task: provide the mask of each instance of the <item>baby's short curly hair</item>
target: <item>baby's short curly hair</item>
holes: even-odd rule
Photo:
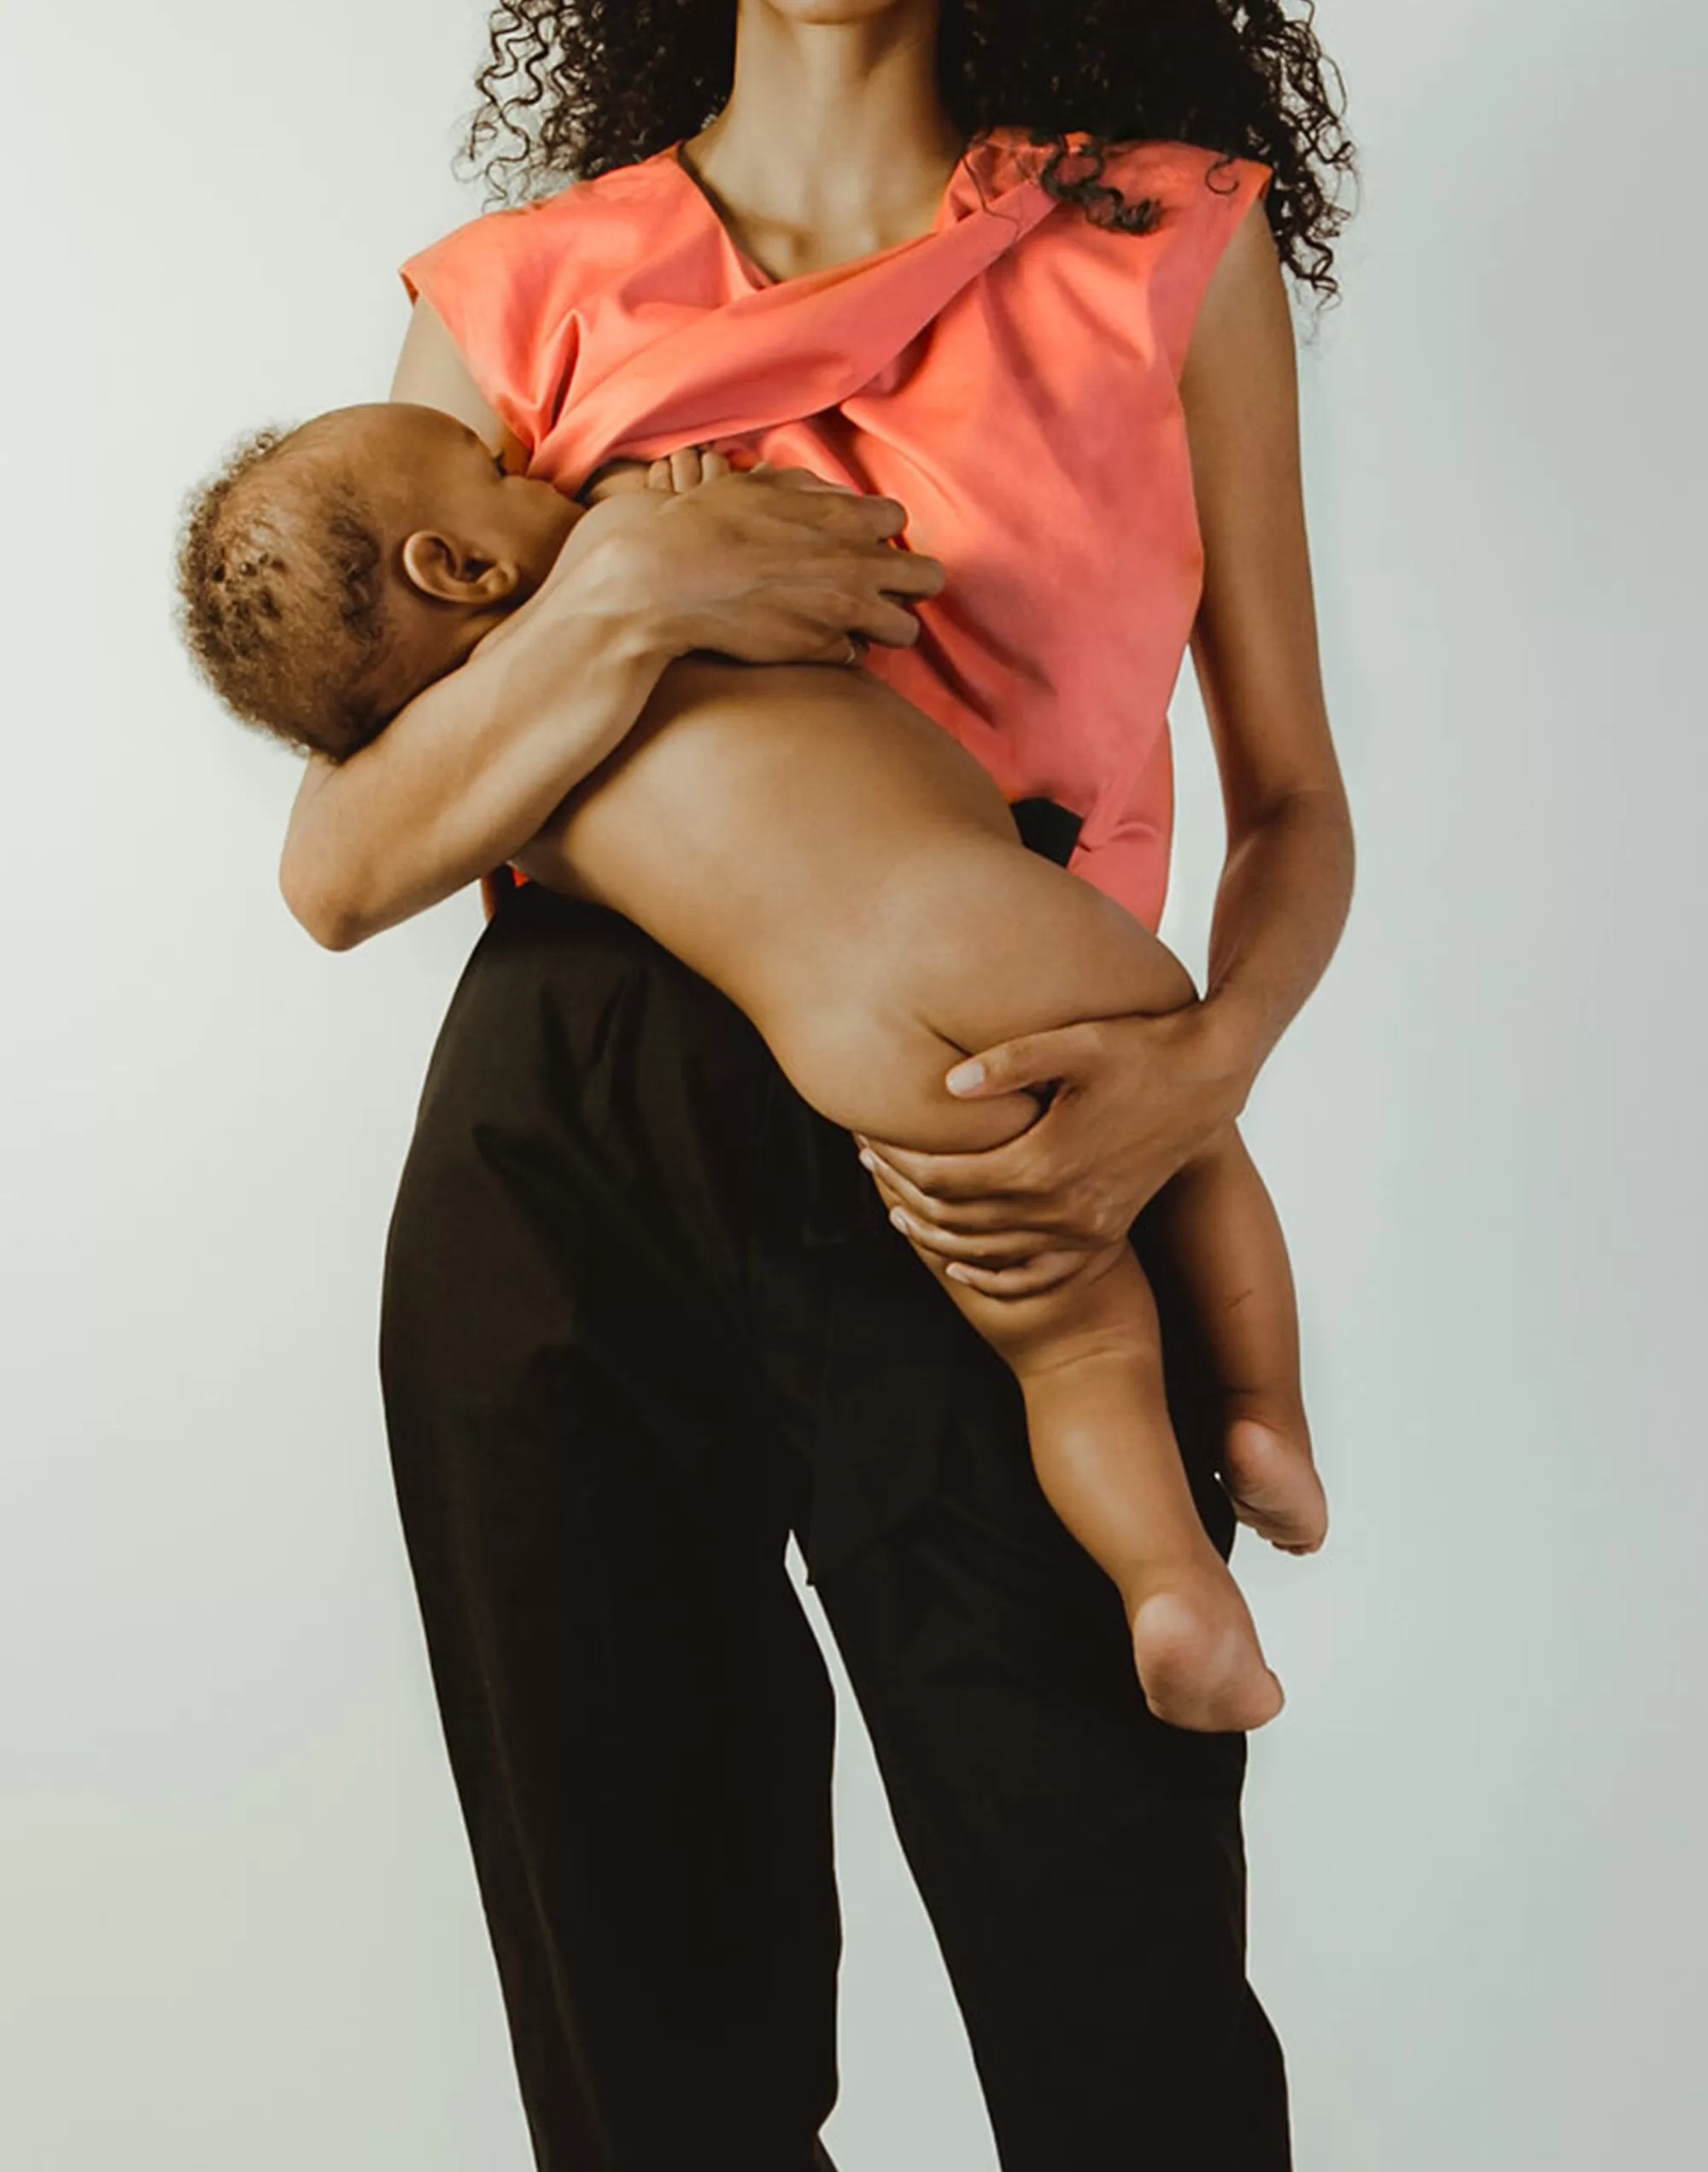
[[[270,425],[250,433],[229,449],[217,471],[191,491],[184,502],[177,547],[177,628],[203,679],[238,719],[292,746],[342,760],[376,736],[389,717],[378,675],[389,646],[384,536],[340,460],[319,444],[312,424]]]

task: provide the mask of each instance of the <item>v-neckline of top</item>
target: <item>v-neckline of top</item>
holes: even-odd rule
[[[658,160],[684,184],[722,244],[729,262],[753,291],[786,289],[882,264],[956,225],[954,212],[963,190],[963,179],[970,180],[978,200],[973,209],[988,208],[991,202],[970,163],[980,151],[995,150],[999,157],[1012,151],[1015,129],[999,123],[976,132],[962,151],[940,194],[929,225],[919,233],[877,250],[784,277],[775,277],[739,245],[704,182],[683,155],[686,138],[676,139],[658,154]],[[1035,174],[1018,176],[1021,184],[1036,182]]]

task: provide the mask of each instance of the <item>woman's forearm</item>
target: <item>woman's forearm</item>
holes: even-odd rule
[[[576,782],[591,772],[632,728],[676,647],[656,616],[590,594],[583,607],[560,595],[549,619],[488,646],[418,695],[371,744],[338,765],[313,760],[293,809],[280,868],[280,887],[295,917],[325,946],[343,950],[442,900],[519,851]]]
[[[1210,939],[1203,1013],[1229,1068],[1248,1086],[1322,975],[1343,931],[1352,893],[1354,858],[1353,834],[1346,799],[1337,787],[1293,793],[1251,824],[1231,844],[1219,886]]]
[[[293,914],[325,945],[344,949],[442,899],[523,850],[569,792],[622,742],[673,659],[703,649],[750,663],[843,663],[851,630],[891,646],[909,646],[920,631],[910,603],[942,589],[945,570],[933,556],[887,547],[907,518],[898,501],[822,485],[804,471],[763,468],[721,475],[680,495],[649,490],[622,493],[597,506],[575,527],[545,583],[457,669],[417,696],[372,743],[337,766],[313,758],[292,811],[279,878]]]

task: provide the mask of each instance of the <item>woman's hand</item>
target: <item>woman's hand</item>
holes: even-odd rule
[[[1004,1043],[963,1060],[946,1074],[950,1091],[968,1099],[1060,1082],[1041,1113],[1015,1139],[975,1154],[926,1154],[856,1134],[879,1191],[915,1244],[951,1262],[946,1273],[993,1297],[1027,1297],[1066,1279],[1085,1254],[1119,1241],[1161,1186],[1239,1115],[1253,1080],[1246,1051],[1229,1039],[1213,1000],[1158,1016],[1132,1015],[1086,1022]]]
[[[893,647],[911,647],[920,630],[908,602],[941,592],[946,577],[938,559],[891,545],[908,518],[898,501],[826,483],[804,469],[731,469],[723,456],[688,448],[640,474],[637,465],[595,479],[591,509],[571,533],[548,579],[509,623],[549,615],[556,591],[572,588],[579,607],[647,623],[651,638],[674,654],[706,651],[753,663],[850,662],[850,634]],[[684,463],[691,454],[701,480],[693,481]]]

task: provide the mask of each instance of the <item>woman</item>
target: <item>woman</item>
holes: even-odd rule
[[[966,222],[954,188],[972,132],[999,122],[1228,149],[1271,168],[1266,218],[1230,222],[1211,250],[1130,259],[1177,269],[1172,319],[1191,340],[1132,360],[1132,418],[1156,433],[1158,465],[1132,506],[1134,565],[1189,520],[1203,536],[1202,601],[1191,632],[1226,788],[1231,840],[1204,1000],[1166,1019],[1094,1021],[984,1056],[983,1092],[1062,1080],[1045,1115],[1009,1146],[951,1161],[874,1141],[873,1190],[730,1004],[615,915],[531,883],[504,898],[459,987],[431,1068],[389,1248],[382,1356],[395,1468],[442,1710],[541,2166],[806,2168],[834,2098],[837,1909],[828,1827],[830,1692],[782,1559],[793,1527],[862,1700],[904,1843],[944,1949],[1008,2172],[1110,2163],[1277,2169],[1289,2161],[1279,2048],[1243,1976],[1238,1736],[1189,1736],[1151,1720],[1134,1683],[1119,1597],[1038,1494],[1011,1376],[952,1309],[875,1202],[910,1215],[909,1238],[1000,1297],[1044,1285],[1076,1251],[1119,1238],[1172,1171],[1237,1114],[1260,1063],[1324,969],[1348,901],[1350,834],[1319,684],[1298,477],[1291,344],[1279,261],[1325,284],[1332,214],[1314,169],[1338,162],[1314,42],[1276,10],[1189,0],[1108,31],[960,0],[742,0],[740,7],[500,9],[482,136],[510,111],[491,93],[519,69],[534,172],[618,174],[645,205],[674,151],[667,250],[642,220],[644,307],[669,309],[715,274],[716,326],[779,323],[838,266],[857,280]],[[359,940],[516,855],[633,718],[670,657],[707,647],[757,660],[833,660],[868,634],[876,664],[947,653],[948,622],[905,626],[858,501],[752,477],[601,549],[590,515],[559,600],[484,678],[470,668],[422,694],[371,749],[306,776],[282,871],[293,909],[325,941]],[[861,473],[933,348],[997,309],[1003,278],[1038,248],[1138,250],[1153,225],[1099,195],[1096,161],[1003,234],[909,343],[839,397],[731,431],[773,460],[800,428]],[[393,395],[448,409],[512,459],[533,430],[478,339],[524,292],[501,268],[529,212],[513,214],[479,319],[418,304]],[[1175,1417],[1207,1525],[1225,1551],[1231,1536],[1188,1338],[1163,1292]],[[1081,847],[1076,811],[1032,789],[1038,846],[1066,860]],[[1021,330],[1120,350],[1121,294],[1107,289],[1109,323]],[[632,414],[587,446],[590,459],[660,447]],[[992,348],[985,366],[1043,386],[1038,348]],[[1148,852],[1166,835],[1166,768],[1153,764]],[[1032,547],[1032,598],[1047,617],[1052,560]],[[1190,436],[1190,470],[1167,460],[1177,414]]]

